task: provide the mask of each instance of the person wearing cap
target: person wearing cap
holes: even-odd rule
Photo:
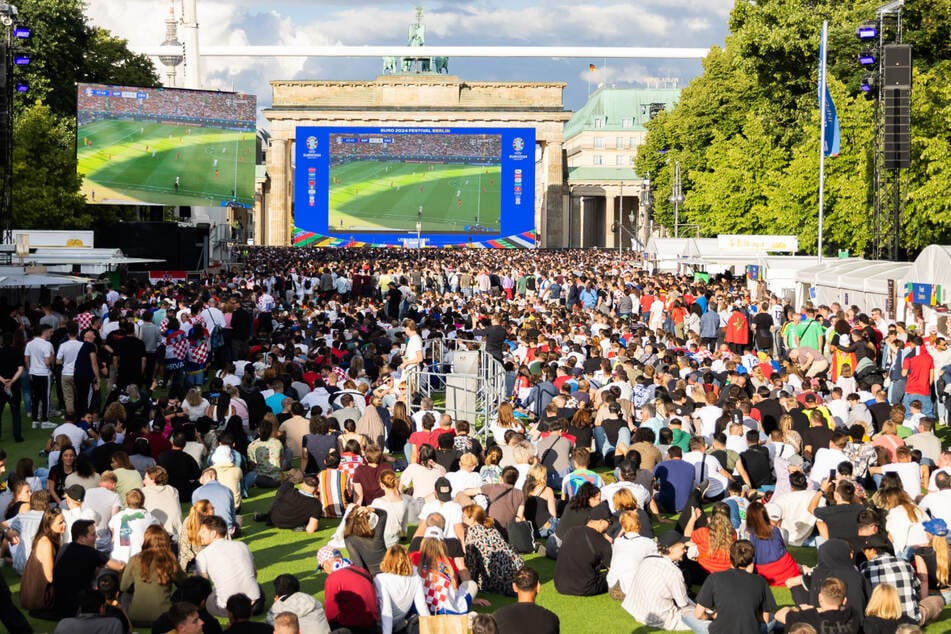
[[[422,537],[428,527],[427,518],[432,514],[437,513],[446,521],[442,529],[443,539],[457,538],[460,543],[464,543],[464,528],[462,518],[462,505],[453,501],[451,481],[442,475],[436,479],[434,486],[435,499],[425,503],[422,507],[418,516],[419,522],[414,537]]]
[[[317,558],[318,569],[328,574],[324,587],[326,617],[332,629],[347,628],[356,634],[363,633],[375,633],[380,619],[377,598],[372,576],[365,569],[352,565],[338,551],[329,545],[318,549]]]
[[[762,577],[754,573],[754,546],[749,540],[739,540],[731,545],[730,552],[731,569],[711,574],[703,584],[696,598],[694,613],[685,615],[683,621],[694,632],[753,634],[763,631],[768,631],[772,613],[776,611],[776,603],[770,588]]]
[[[944,606],[944,599],[940,596],[923,596],[921,580],[912,565],[890,553],[891,545],[886,536],[875,534],[866,538],[862,546],[867,561],[860,566],[860,570],[869,581],[873,588],[879,584],[886,583],[894,587],[898,593],[903,615],[922,625],[935,620],[940,614]]]
[[[63,516],[66,523],[66,529],[63,535],[63,545],[68,544],[71,539],[71,526],[78,520],[82,519],[91,520],[95,523],[98,519],[98,515],[93,509],[84,507],[83,504],[86,494],[85,488],[81,485],[71,485],[64,490],[64,505]]]
[[[589,596],[607,593],[607,570],[611,565],[612,548],[605,534],[611,522],[612,516],[607,504],[603,503],[592,508],[586,524],[569,529],[563,539],[556,562],[554,580],[557,591],[562,594],[578,596]]]
[[[676,531],[670,530],[662,534],[657,540],[656,553],[645,556],[638,567],[621,606],[639,622],[650,627],[661,628],[667,630],[686,630],[682,618],[693,612],[694,602],[689,598],[683,574],[678,565],[686,553],[688,539]]]
[[[913,561],[915,568],[923,582],[921,596],[938,596],[947,597],[951,592],[951,585],[948,581],[949,577],[949,546],[947,541],[948,525],[943,519],[935,518],[922,522],[922,526],[928,537],[927,545],[918,546],[913,549]]]

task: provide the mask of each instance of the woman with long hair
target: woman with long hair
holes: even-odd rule
[[[546,542],[546,556],[555,560],[565,535],[570,528],[577,526],[582,526],[586,524],[593,508],[601,503],[602,499],[600,490],[590,482],[585,482],[578,489],[569,502],[562,515],[554,532],[550,534]]]
[[[173,585],[181,585],[187,577],[173,551],[168,533],[159,525],[151,525],[145,531],[142,550],[131,558],[123,571],[120,586],[122,593],[134,589],[128,609],[128,615],[133,624],[142,627],[149,626],[172,606]]]
[[[49,471],[47,482],[47,490],[50,496],[51,503],[64,506],[63,496],[65,495],[66,481],[67,477],[75,472],[77,457],[77,450],[71,445],[67,445],[60,450],[59,460]]]
[[[407,509],[410,498],[400,492],[399,477],[391,470],[386,470],[379,473],[378,478],[379,485],[383,491],[383,495],[373,500],[369,505],[375,509],[380,509],[386,512],[386,525],[384,529],[384,543],[388,548],[398,543],[406,533]]]
[[[202,520],[215,514],[215,510],[211,502],[206,499],[200,499],[193,504],[188,515],[182,525],[182,529],[178,536],[178,546],[179,550],[178,557],[179,564],[182,570],[187,570],[194,565],[194,561],[198,554],[204,547],[198,535]]]
[[[352,563],[366,570],[375,575],[380,572],[380,565],[386,552],[384,538],[387,515],[385,510],[355,505],[349,509],[346,516],[343,537]]]
[[[867,634],[895,634],[899,625],[905,623],[917,625],[916,621],[903,613],[901,597],[893,585],[886,583],[880,583],[874,587],[865,610],[865,618],[863,622],[863,631]]]
[[[566,434],[575,437],[575,447],[590,447],[593,436],[594,428],[594,417],[592,411],[582,404],[572,417],[565,431]]]
[[[915,546],[927,544],[929,540],[921,523],[928,519],[925,514],[914,502],[903,488],[889,490],[882,495],[882,509],[886,512],[885,519],[885,530],[892,543],[896,556],[906,560],[910,559],[911,551]]]
[[[943,597],[946,602],[951,595],[951,579],[949,579],[949,561],[951,561],[951,554],[947,540],[948,528],[946,522],[940,518],[936,518],[923,522],[923,527],[928,537],[928,544],[914,549],[914,565],[917,573],[922,582],[921,596],[938,595]]]
[[[553,489],[547,485],[548,470],[542,463],[534,463],[528,470],[522,491],[525,507],[525,517],[531,521],[538,535],[544,538],[557,527],[558,520],[557,515],[557,507]]]
[[[408,439],[415,429],[414,423],[407,414],[406,404],[401,401],[397,401],[393,407],[390,422],[389,431],[386,441],[386,446],[389,452],[396,455],[404,454],[411,457],[411,452],[406,454]]]
[[[59,508],[52,507],[45,511],[33,540],[31,553],[22,574],[20,589],[20,604],[23,609],[43,611],[53,609],[53,594],[52,587],[54,562],[61,545],[66,526],[65,520]]]
[[[434,614],[467,614],[471,606],[472,598],[477,590],[477,585],[471,580],[461,585],[458,580],[458,571],[454,561],[448,554],[442,535],[442,530],[434,526],[428,528],[420,544],[417,567],[421,579],[429,613]]]
[[[484,463],[480,470],[480,476],[483,485],[488,484],[497,484],[501,482],[501,474],[502,468],[501,463],[503,456],[502,448],[498,445],[494,445],[487,450]]]
[[[409,465],[400,477],[400,485],[415,498],[427,498],[434,494],[435,481],[446,473],[444,468],[436,462],[436,456],[434,448],[428,444],[423,444],[420,448],[418,462]]]
[[[474,580],[481,591],[512,596],[514,592],[512,586],[515,574],[524,564],[522,559],[503,538],[495,526],[495,521],[487,515],[485,510],[477,504],[470,504],[463,508],[463,522],[465,533],[465,562]]]
[[[793,419],[791,415],[787,414],[783,414],[780,418],[779,423],[779,429],[782,435],[782,441],[786,444],[790,445],[797,453],[801,453],[802,449],[802,438],[800,434],[793,429]]]
[[[210,405],[209,401],[203,397],[200,387],[196,386],[189,388],[181,405],[182,409],[188,417],[189,421],[194,422],[200,417],[206,414]]]
[[[405,634],[407,630],[407,620],[414,611],[418,615],[429,615],[421,577],[418,575],[405,548],[398,543],[389,547],[380,565],[380,573],[373,578],[380,612],[382,634]]]
[[[505,446],[505,434],[507,430],[511,429],[524,435],[525,431],[524,425],[515,417],[513,405],[509,401],[504,401],[498,406],[496,420],[489,428],[494,437],[497,444],[501,446]]]
[[[754,547],[754,562],[756,566],[756,572],[765,578],[768,583],[773,586],[783,586],[787,580],[800,575],[799,567],[787,550],[779,529],[772,524],[764,504],[757,502],[752,502],[747,509],[747,528],[749,532],[749,539]]]
[[[698,552],[697,562],[708,572],[712,573],[731,569],[730,556],[730,547],[737,537],[731,521],[731,511],[729,506],[722,502],[718,502],[713,505],[706,527],[694,528],[691,534],[684,534],[697,546]]]

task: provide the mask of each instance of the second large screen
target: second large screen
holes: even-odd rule
[[[144,204],[214,206],[234,204],[249,206],[253,205],[256,137],[256,96],[238,93],[177,89],[158,89],[82,84],[78,87],[77,136],[78,171],[84,177],[82,191],[90,203],[103,204],[139,203]]]
[[[350,128],[304,127],[297,129],[295,223],[300,230],[352,241],[388,245],[403,245],[416,240],[417,224],[426,244],[442,246],[478,242],[521,234],[534,228],[534,129],[434,128]]]

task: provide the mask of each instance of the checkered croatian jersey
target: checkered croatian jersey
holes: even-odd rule
[[[171,359],[183,361],[187,358],[189,351],[189,342],[186,334],[181,330],[168,331],[165,336],[166,344],[166,359]]]
[[[453,612],[454,608],[452,600],[455,593],[452,580],[453,571],[447,564],[440,563],[437,570],[428,570],[423,579],[425,600],[431,614],[435,615],[448,610]]]
[[[206,365],[210,355],[210,351],[207,339],[203,338],[201,340],[189,345],[188,356],[188,361],[194,364],[202,367]]]

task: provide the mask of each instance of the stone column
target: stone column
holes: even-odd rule
[[[289,244],[289,236],[287,232],[288,218],[290,214],[290,208],[288,204],[288,194],[292,177],[287,159],[288,145],[287,139],[279,139],[273,138],[267,156],[267,171],[271,178],[270,195],[266,198],[267,211],[262,228],[262,244],[269,246],[284,246]]]
[[[545,207],[542,212],[546,217],[543,225],[546,231],[542,235],[543,247],[565,247],[568,243],[566,231],[570,231],[567,222],[563,200],[566,188],[563,177],[562,143],[560,137],[556,139],[545,139],[544,144],[545,150],[544,175]]]
[[[615,213],[616,197],[612,194],[605,194],[605,201],[604,228],[605,235],[604,242],[604,248],[616,248],[616,231],[612,231],[612,226],[615,221]]]

